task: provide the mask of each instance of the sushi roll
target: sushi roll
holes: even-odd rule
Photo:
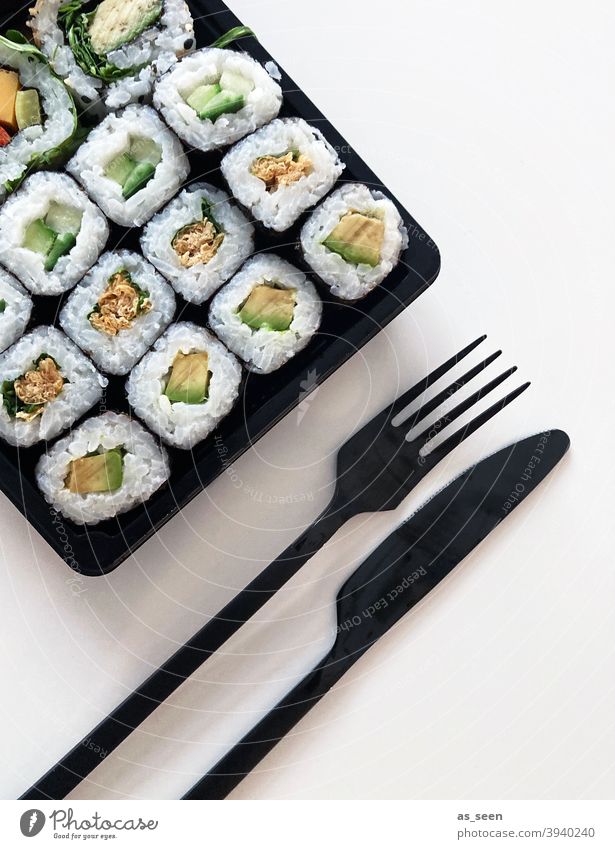
[[[183,59],[156,82],[154,92],[154,105],[183,141],[192,147],[205,152],[234,143],[276,117],[280,110],[283,98],[280,86],[261,65],[245,53],[217,48],[206,48],[195,52]]]
[[[48,503],[65,517],[80,525],[93,525],[103,520],[112,518],[146,502],[169,478],[170,468],[167,453],[142,426],[125,415],[109,412],[87,420],[67,436],[55,443],[38,461],[35,472],[37,483]]]
[[[100,400],[107,381],[73,343],[58,329],[43,326],[31,331],[0,356],[0,436],[14,446],[27,447],[39,441],[51,439],[70,426]]]
[[[279,232],[290,228],[303,212],[318,202],[331,188],[344,169],[335,150],[325,139],[321,132],[302,119],[291,118],[276,120],[245,139],[228,152],[222,161],[221,168],[234,196],[266,227]]]
[[[196,183],[182,192],[148,223],[141,238],[142,251],[150,261],[171,283],[178,293],[191,303],[201,304],[217,291],[220,286],[229,279],[254,250],[254,229],[239,209],[229,201],[228,194],[205,183]]]
[[[133,370],[127,382],[127,393],[130,404],[140,418],[167,443],[183,449],[190,449],[208,436],[231,410],[238,396],[241,379],[241,368],[235,357],[214,337],[204,329],[192,323],[178,323],[172,326]]]
[[[71,142],[77,128],[77,119],[75,106],[70,94],[62,82],[53,75],[43,55],[31,45],[14,42],[4,37],[0,37],[0,202],[17,187],[26,174],[41,163],[59,160]]]
[[[67,170],[82,184],[89,195],[115,223],[126,227],[141,226],[175,194],[189,174],[188,160],[178,139],[162,122],[153,109],[145,106],[130,105],[120,113],[108,115],[90,134],[67,165]]]
[[[0,352],[3,351],[21,337],[30,319],[33,304],[30,297],[12,275],[0,269]]]
[[[307,345],[320,326],[322,303],[313,285],[303,273],[287,262],[272,254],[262,254],[249,261],[243,268],[215,297],[210,308],[209,321],[211,327],[228,348],[239,356],[251,371],[262,374],[269,373],[279,368]]]
[[[47,57],[55,73],[68,85],[82,108],[95,114],[119,108],[137,100],[150,98],[154,77],[167,70],[181,56],[193,49],[195,44],[192,18],[185,0],[104,0],[92,3],[87,0],[37,0],[30,23],[36,42]]]
[[[71,178],[66,175],[49,172],[40,172],[29,177],[22,186],[0,209],[0,260],[34,295],[58,295],[72,288],[95,262],[102,251],[109,235],[108,222],[98,208]]]
[[[345,300],[356,300],[363,297],[381,283],[399,262],[401,252],[408,246],[408,235],[400,214],[393,202],[379,191],[360,184],[347,184],[333,193],[309,218],[301,231],[301,244],[306,261],[330,288],[333,295]]]
[[[175,311],[175,296],[170,286],[142,256],[128,251],[115,251],[104,254],[78,287],[71,294],[60,315],[60,323],[64,330],[102,371],[116,375],[126,375],[170,323]]]

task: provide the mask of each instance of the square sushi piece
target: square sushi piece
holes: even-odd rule
[[[300,118],[276,119],[235,146],[223,158],[221,168],[234,196],[259,221],[267,228],[280,232],[290,228],[298,218],[327,194],[345,168],[334,149],[326,140],[320,131]]]
[[[139,254],[124,250],[105,253],[71,294],[60,315],[60,322],[63,329],[95,363],[102,371],[116,375],[126,375],[173,320],[176,305],[174,291],[155,269]]]
[[[381,192],[361,184],[346,184],[331,194],[312,214],[301,230],[301,244],[305,260],[330,288],[333,295],[345,300],[353,301],[362,298],[382,282],[399,262],[401,253],[408,246],[408,235],[400,214],[393,202]]]
[[[15,194],[10,197],[0,209],[0,261],[35,295],[58,295],[72,288],[95,262],[105,246],[109,233],[109,225],[101,211],[68,175],[49,172],[40,172],[29,177]]]
[[[12,275],[0,268],[0,353],[22,336],[30,319],[33,304],[31,298]]]
[[[141,226],[177,192],[189,174],[189,164],[180,142],[151,107],[132,104],[119,113],[107,115],[101,123],[95,127],[67,165],[67,169],[84,187],[86,191],[112,221],[125,227]]]
[[[80,525],[93,525],[103,520],[115,517],[145,503],[169,479],[170,469],[167,453],[141,425],[123,414],[109,412],[90,418],[47,450],[38,461],[35,472],[38,485],[48,503],[65,517]]]
[[[254,250],[254,228],[239,209],[230,200],[226,193],[206,183],[195,183],[183,191],[175,198],[148,223],[141,236],[141,246],[148,259],[171,283],[178,293],[191,303],[200,304],[207,300],[231,277]]]
[[[206,48],[194,52],[180,61],[157,81],[154,92],[154,104],[169,125],[185,143],[196,149],[206,152],[231,144],[272,120],[279,113],[283,99],[281,88],[260,64],[243,52],[217,48]]]
[[[232,280],[224,286],[212,301],[209,317],[210,326],[228,348],[240,357],[251,371],[262,374],[273,372],[284,364],[307,345],[319,328],[322,314],[322,302],[313,285],[301,271],[276,255],[262,254],[250,260]]]
[[[107,381],[75,345],[60,331],[52,327],[41,326],[28,333],[0,356],[0,437],[15,446],[28,447],[42,440],[50,440],[69,427],[100,400]]]
[[[241,367],[236,359],[218,340],[202,327],[186,322],[173,324],[157,342],[154,347],[132,371],[127,382],[127,397],[134,411],[147,425],[167,443],[183,449],[190,449],[207,437],[231,410],[237,399],[241,380]]]

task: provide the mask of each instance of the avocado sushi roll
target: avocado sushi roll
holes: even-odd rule
[[[48,441],[70,426],[100,400],[107,381],[73,343],[58,329],[42,326],[28,333],[0,356],[0,436],[12,445],[28,447],[42,440]]]
[[[221,169],[235,197],[258,220],[266,227],[279,232],[290,228],[303,212],[318,202],[331,188],[344,169],[335,150],[325,139],[321,132],[302,119],[289,118],[275,120],[238,144],[228,152],[222,161]]]
[[[176,193],[189,174],[188,160],[178,139],[163,123],[153,109],[145,106],[131,105],[118,114],[110,114],[93,130],[67,165],[67,170],[80,182],[91,197],[112,221],[126,227],[141,226]]]
[[[289,263],[272,254],[262,254],[250,260],[232,280],[221,289],[212,302],[209,317],[210,326],[228,348],[240,357],[251,371],[262,374],[269,373],[279,368],[307,345],[320,326],[322,303],[313,285],[303,273]]]
[[[283,98],[280,86],[261,65],[245,53],[217,48],[207,48],[195,52],[180,61],[156,82],[154,90],[154,105],[183,141],[194,148],[205,152],[234,143],[276,117],[280,110]]]
[[[70,144],[77,128],[77,117],[74,103],[70,94],[61,81],[55,77],[42,54],[33,45],[14,42],[4,37],[0,37],[0,202],[15,188],[29,171],[41,166],[43,162],[59,159]]]
[[[167,453],[145,429],[126,415],[109,412],[87,420],[67,436],[58,441],[42,455],[36,467],[37,483],[48,503],[65,517],[80,525],[93,525],[103,520],[112,518],[146,502],[169,478],[170,468]]]
[[[175,296],[171,287],[144,258],[138,254],[125,250],[105,253],[71,294],[60,315],[60,323],[64,330],[102,371],[116,375],[126,375],[170,323],[175,311]]]
[[[31,298],[12,275],[0,269],[0,352],[3,351],[21,337],[30,319],[33,304]]]
[[[39,172],[28,177],[21,187],[0,209],[0,260],[21,282],[34,295],[58,295],[73,287],[97,259],[103,249],[109,234],[108,222],[98,208],[69,176],[50,172]]]
[[[244,215],[229,199],[228,194],[205,183],[196,183],[184,190],[151,220],[144,229],[141,241],[143,252],[150,261],[171,283],[178,293],[191,303],[201,304],[217,291],[220,286],[233,275],[254,250],[254,229]]]
[[[73,92],[82,109],[90,110],[96,113],[120,108],[138,100],[149,99],[155,76],[166,71],[178,58],[194,48],[193,20],[185,0],[53,0],[37,0],[30,23],[36,43],[48,58],[54,71]]]
[[[379,191],[360,184],[347,184],[336,191],[315,210],[302,229],[301,243],[305,258],[311,267],[331,289],[332,294],[344,300],[356,300],[363,297],[381,283],[399,262],[401,252],[408,246],[408,235],[400,214],[393,202]]]
[[[191,323],[184,322],[175,324],[157,341],[152,352],[148,353],[132,371],[127,382],[128,401],[138,416],[167,443],[183,449],[190,449],[207,437],[230,411],[237,399],[241,380],[241,368],[235,357],[214,337],[203,328]]]

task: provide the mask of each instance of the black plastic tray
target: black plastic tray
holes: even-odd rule
[[[170,450],[172,473],[170,482],[141,507],[87,530],[56,514],[43,499],[34,479],[34,467],[41,453],[41,445],[18,450],[0,441],[0,488],[56,552],[74,571],[91,576],[110,573],[266,432],[301,401],[307,390],[321,383],[394,318],[434,281],[441,267],[437,246],[286,73],[281,70],[284,95],[283,116],[299,116],[320,128],[346,164],[341,181],[363,182],[378,188],[394,200],[408,228],[410,243],[399,265],[379,288],[358,303],[348,305],[335,299],[303,261],[297,247],[299,230],[306,216],[283,235],[261,229],[257,231],[256,251],[272,250],[304,270],[316,283],[325,303],[321,330],[305,350],[278,371],[266,376],[245,375],[239,402],[217,431],[191,451]],[[221,0],[191,0],[198,46],[206,46],[240,22]],[[191,171],[190,181],[201,179],[225,187],[219,168],[222,153],[190,153]],[[63,299],[38,297],[35,302],[31,326],[56,322]],[[124,378],[110,376],[103,409],[128,411]],[[113,225],[107,249],[120,246],[138,250],[139,229],[127,230]],[[207,305],[196,307],[179,298],[176,317],[206,325]],[[11,1],[3,14],[2,30],[24,24],[24,6]],[[235,45],[263,63],[273,59],[255,38],[245,38]],[[96,406],[87,416],[101,412]]]

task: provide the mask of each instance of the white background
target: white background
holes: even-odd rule
[[[3,496],[0,502],[2,700],[0,706],[1,793],[17,797],[290,542],[326,503],[332,482],[334,449],[349,431],[469,340],[488,331],[490,349],[503,348],[502,365],[516,364],[533,386],[493,427],[474,435],[396,514],[357,520],[339,533],[326,553],[333,566],[371,548],[427,495],[473,461],[516,438],[552,425],[566,428],[574,449],[543,489],[527,502],[417,610],[377,645],[235,793],[235,798],[612,798],[615,791],[614,746],[612,498],[613,390],[613,41],[615,10],[608,2],[420,2],[312,0],[309,4],[235,0],[233,8],[440,245],[444,265],[435,285],[322,387],[298,415],[290,415],[235,466],[238,479],[222,477],[112,576],[78,582]],[[307,496],[291,504],[274,503],[287,496]]]

